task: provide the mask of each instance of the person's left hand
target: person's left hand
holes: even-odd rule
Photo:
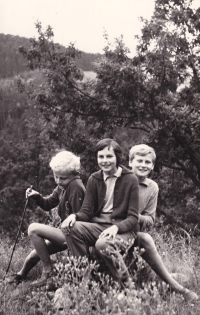
[[[108,239],[113,238],[113,242],[115,239],[118,231],[118,227],[116,225],[112,225],[112,226],[104,230],[99,236],[99,238],[106,238]]]
[[[63,222],[62,221],[61,228],[72,227],[76,221],[76,215],[74,214],[69,215]]]

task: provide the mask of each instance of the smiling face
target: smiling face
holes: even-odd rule
[[[117,170],[117,159],[114,151],[111,145],[111,147],[106,146],[105,148],[100,151],[97,152],[97,161],[100,168],[106,175],[113,175]]]
[[[59,171],[54,171],[53,174],[54,174],[54,178],[56,183],[61,189],[65,189],[67,184],[68,184],[69,181],[73,176],[70,170],[69,172],[67,171],[63,172]]]
[[[129,160],[129,165],[132,169],[132,172],[138,177],[139,181],[141,181],[149,175],[152,170],[153,170],[154,166],[151,153],[149,153],[145,155],[144,156],[136,154],[134,158],[130,161]]]

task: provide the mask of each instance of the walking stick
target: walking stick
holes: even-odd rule
[[[14,245],[12,251],[10,259],[5,273],[3,280],[5,280],[5,278],[9,270],[12,259],[14,252],[18,239],[22,225],[25,215],[27,206],[28,204],[28,200],[30,199],[26,198],[26,201],[23,212],[20,224],[17,234]],[[32,185],[30,188],[31,191],[32,187]]]

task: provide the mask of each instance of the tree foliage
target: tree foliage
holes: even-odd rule
[[[199,138],[200,134],[199,87],[199,67],[200,57],[199,53],[200,29],[199,16],[200,18],[200,9],[195,10],[191,8],[192,1],[164,1],[158,0],[156,2],[154,14],[150,22],[145,21],[145,25],[142,31],[142,35],[138,49],[139,57],[143,59],[140,66],[145,68],[144,72],[146,79],[145,87],[149,98],[149,102],[156,118],[156,126],[150,134],[150,140],[152,145],[157,149],[162,165],[183,171],[187,176],[191,178],[196,185],[200,187],[200,145]]]
[[[117,127],[126,127],[143,131],[146,136],[146,141],[156,149],[160,165],[182,171],[194,181],[195,185],[200,186],[200,122],[199,99],[200,95],[199,74],[199,60],[200,25],[199,21],[200,15],[200,9],[195,10],[191,6],[192,1],[164,0],[156,0],[154,13],[150,21],[143,20],[144,24],[142,31],[142,35],[138,40],[137,53],[133,58],[129,57],[129,51],[123,42],[123,38],[116,39],[116,44],[113,50],[109,44],[104,48],[104,56],[96,62],[97,79],[85,83],[81,82],[81,74],[75,63],[75,58],[79,53],[73,45],[63,50],[52,42],[53,34],[50,27],[43,33],[41,24],[37,24],[39,35],[38,41],[33,40],[31,49],[20,48],[20,50],[27,59],[30,68],[39,67],[43,72],[45,81],[36,92],[31,95],[39,109],[43,112],[47,119],[52,119],[53,115],[57,120],[57,126],[66,133],[69,125],[76,139],[80,137],[82,143],[86,141],[87,146],[91,139],[113,134],[113,130]],[[63,134],[57,130],[58,139],[63,139]]]
[[[154,173],[160,188],[158,209],[165,211],[170,215],[176,212],[177,219],[196,224],[199,209],[200,163],[200,153],[199,70],[199,18],[200,10],[194,10],[191,6],[192,1],[156,0],[153,15],[150,21],[143,20],[142,34],[138,39],[137,54],[131,57],[122,37],[118,38],[113,46],[108,43],[104,50],[104,55],[95,61],[96,80],[82,80],[83,72],[76,65],[81,53],[72,45],[66,48],[53,43],[53,33],[50,26],[44,32],[40,23],[36,25],[38,32],[38,39],[31,39],[29,46],[20,46],[20,51],[24,56],[31,71],[24,73],[14,79],[5,79],[0,81],[0,141],[1,165],[0,170],[1,180],[0,189],[2,221],[0,225],[5,225],[13,229],[23,208],[24,193],[27,186],[32,185],[43,194],[49,194],[54,186],[52,175],[48,166],[50,158],[56,149],[65,148],[81,156],[81,163],[83,167],[83,179],[86,184],[88,175],[96,169],[96,158],[93,154],[93,144],[102,137],[114,137],[122,146],[126,164],[129,147],[137,143],[145,142],[155,147],[158,158],[156,169],[160,170],[159,176]],[[19,91],[26,91],[29,95],[16,93],[15,82],[17,82]]]

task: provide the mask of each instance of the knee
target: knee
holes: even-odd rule
[[[153,249],[155,248],[155,244],[152,238],[148,233],[142,232],[138,232],[137,237],[139,246],[144,248],[146,250]]]
[[[37,232],[39,229],[40,224],[38,223],[32,223],[28,228],[28,233],[29,237],[34,236],[32,235],[37,234]]]
[[[79,237],[81,234],[81,232],[79,226],[79,222],[75,222],[75,223],[72,227],[68,228],[61,228],[62,231],[64,235],[66,240],[72,239],[76,238],[77,234]]]
[[[80,221],[76,222],[75,223],[71,228],[70,226],[70,236],[78,235],[82,235],[84,232],[84,227],[82,223],[83,222],[78,222]]]
[[[70,233],[75,233],[80,231],[81,229],[81,222],[75,222],[73,226],[71,227],[70,228]]]
[[[106,250],[107,248],[107,244],[106,239],[98,239],[95,244],[95,247],[98,252],[102,252]]]

